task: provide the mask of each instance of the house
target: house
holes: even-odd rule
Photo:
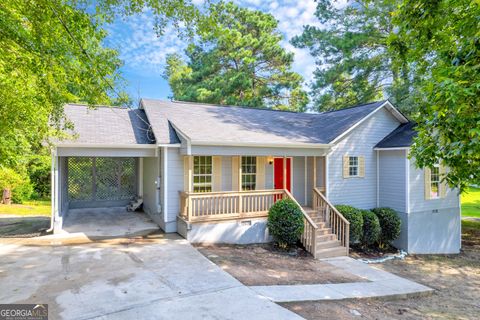
[[[349,224],[335,208],[335,204],[346,204],[361,208],[390,207],[397,210],[403,222],[401,235],[395,245],[411,253],[458,253],[460,248],[460,207],[458,190],[450,189],[440,180],[445,169],[440,165],[430,169],[418,169],[408,154],[415,133],[413,124],[387,100],[335,111],[315,114],[144,99],[136,110],[113,107],[99,107],[92,109],[84,105],[70,104],[65,106],[66,117],[74,124],[75,135],[70,139],[58,142],[53,151],[53,178],[54,182],[53,223],[55,231],[61,229],[70,209],[77,208],[124,206],[135,198],[142,199],[144,211],[166,232],[177,232],[192,242],[253,243],[270,241],[265,221],[269,207],[278,199],[291,198],[301,206],[304,215],[305,231],[300,240],[316,258],[348,254]]]

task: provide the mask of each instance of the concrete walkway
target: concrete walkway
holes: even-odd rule
[[[292,302],[322,300],[339,300],[355,298],[364,298],[393,296],[404,297],[414,295],[423,295],[432,293],[433,289],[403,278],[397,276],[348,257],[341,257],[337,258],[325,259],[321,261],[329,263],[338,268],[367,280],[371,282],[307,285],[255,286],[249,287],[259,294],[275,302]]]
[[[301,317],[261,296],[242,284],[202,255],[185,240],[178,236],[161,234],[141,239],[106,240],[87,244],[26,246],[16,243],[0,244],[0,302],[5,303],[47,303],[49,307],[49,319],[56,319],[302,319]]]

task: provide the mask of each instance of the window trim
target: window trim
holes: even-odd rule
[[[257,186],[257,181],[256,177],[258,169],[257,166],[257,156],[241,156],[240,162],[241,172],[241,190],[244,191],[249,191],[256,190]],[[245,172],[244,167],[244,162],[243,164],[244,159],[248,159],[246,158],[250,158],[252,159],[251,163],[246,164],[246,166],[254,167],[254,172]],[[252,184],[250,181],[250,188],[246,189],[244,185],[244,177],[248,177],[247,176],[252,178],[253,180],[253,188],[251,188]]]
[[[211,156],[193,156],[192,177],[192,191],[195,193],[201,193],[212,192],[213,190],[213,157]],[[195,158],[210,158],[210,173],[195,173]],[[201,183],[201,182],[196,183],[195,181],[195,177],[210,177],[210,181],[209,183],[205,182]],[[200,161],[199,166],[204,165],[204,167],[206,163],[201,163]],[[195,190],[197,186],[201,190]],[[198,184],[203,184],[201,185]]]

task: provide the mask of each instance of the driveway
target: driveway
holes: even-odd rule
[[[175,235],[156,235],[142,240],[106,241],[79,245],[47,246],[30,246],[15,244],[0,244],[0,303],[49,303],[50,319],[200,319],[301,319],[299,316],[262,297],[243,285],[203,256],[186,241]]]

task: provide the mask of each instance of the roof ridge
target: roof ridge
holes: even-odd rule
[[[88,107],[92,106],[96,108],[102,108],[117,109],[128,110],[126,109],[134,110],[138,110],[135,108],[131,108],[120,106],[99,105],[92,105],[84,103],[66,103],[65,106],[81,106]]]
[[[221,104],[214,104],[210,103],[198,102],[178,100],[174,100],[154,99],[142,98],[141,100],[159,101],[160,102],[171,103],[186,104],[197,105],[205,107],[226,108],[248,109],[255,110],[267,111],[278,112],[290,113],[299,114],[308,114],[305,112],[301,112],[289,110],[284,110],[265,108],[246,106],[225,105]]]
[[[384,103],[388,101],[389,100],[377,100],[379,101],[375,101],[352,106],[335,110],[332,110],[319,113],[320,114],[325,114],[337,112],[341,111],[346,110],[357,108],[359,108],[374,104],[380,103]]]

